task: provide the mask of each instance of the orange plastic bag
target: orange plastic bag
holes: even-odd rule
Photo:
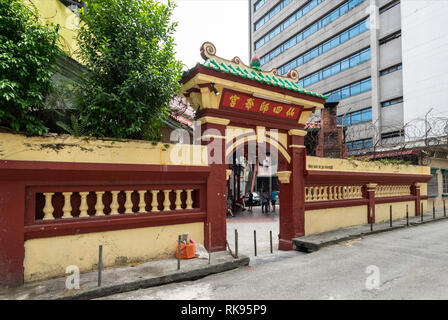
[[[187,244],[186,244],[183,242],[181,242],[181,260],[184,259],[190,259],[195,258],[195,244],[191,242],[187,242]],[[176,258],[178,258],[178,254],[179,250],[178,251],[178,246],[176,246]]]

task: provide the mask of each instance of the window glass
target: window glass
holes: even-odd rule
[[[361,85],[360,83],[356,83],[356,84],[351,85],[350,92],[351,95],[356,95],[360,93],[361,91]]]

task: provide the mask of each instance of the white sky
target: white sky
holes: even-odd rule
[[[176,58],[180,60],[190,68],[194,67],[197,62],[204,62],[200,55],[200,47],[205,41],[212,42],[216,47],[218,56],[229,60],[237,56],[241,59],[243,63],[248,64],[249,60],[248,25],[248,0],[175,0],[177,7],[174,12],[172,21],[178,22],[175,36],[176,50]]]

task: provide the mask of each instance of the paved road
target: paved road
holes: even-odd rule
[[[311,254],[306,254],[297,252],[279,253],[270,256],[265,254],[252,262],[251,266],[211,276],[195,281],[173,284],[111,296],[103,299],[130,299],[134,300],[147,299],[197,299],[201,300],[214,299],[244,300],[251,299],[448,299],[448,220],[375,235],[328,247]]]

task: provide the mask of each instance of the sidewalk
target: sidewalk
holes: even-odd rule
[[[219,252],[211,254],[211,263],[209,264],[208,260],[201,259],[181,260],[181,268],[177,271],[177,260],[173,258],[164,260],[152,261],[140,264],[133,267],[126,267],[107,269],[103,270],[102,275],[102,286],[98,287],[98,272],[81,273],[80,278],[80,290],[70,290],[66,289],[66,278],[58,278],[39,282],[29,283],[18,288],[6,289],[0,289],[0,300],[42,300],[93,299],[119,293],[131,291],[176,282],[199,279],[208,275],[238,268],[249,264],[249,258],[240,254],[239,258],[235,259],[227,252]]]
[[[344,228],[327,232],[301,237],[293,239],[293,245],[295,249],[299,251],[310,252],[318,251],[321,248],[345,241],[370,235],[408,227],[407,224],[406,219],[401,219],[397,220],[394,220],[390,228],[390,221],[373,224],[373,230],[372,232],[370,224],[363,225]],[[448,218],[444,216],[443,210],[435,212],[435,218],[434,220],[432,211],[424,214],[422,222],[420,215],[419,217],[409,217],[409,227],[414,227],[422,224],[444,220]]]

